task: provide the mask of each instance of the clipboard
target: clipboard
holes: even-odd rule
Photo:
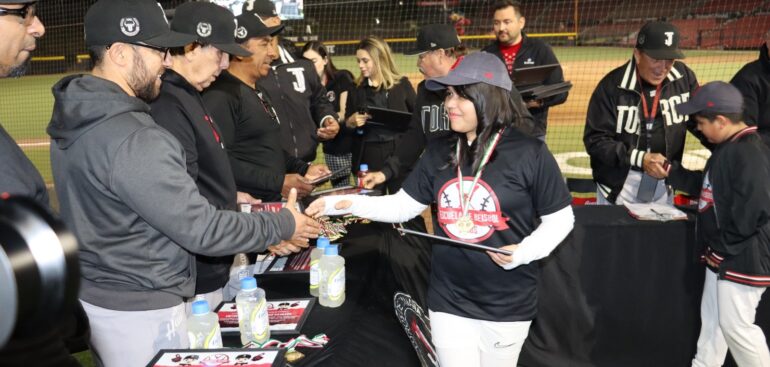
[[[513,81],[515,86],[538,85],[542,85],[544,82],[560,64],[556,63],[557,64],[551,64],[520,68],[515,68],[513,74]]]
[[[367,106],[365,111],[372,117],[366,121],[366,125],[380,126],[392,130],[403,132],[407,130],[412,118],[412,113],[391,109]]]
[[[489,251],[499,253],[506,255],[514,255],[511,251],[479,244],[466,242],[429,234],[427,233],[401,228],[397,228],[398,232],[414,235],[420,236],[449,243],[476,250]]]

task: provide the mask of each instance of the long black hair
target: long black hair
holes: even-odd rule
[[[326,77],[327,82],[329,83],[335,79],[335,76],[338,70],[335,66],[329,53],[325,45],[318,41],[310,41],[304,45],[301,51],[301,57],[306,51],[310,50],[314,51],[327,61],[325,66],[323,72]]]
[[[524,124],[521,111],[523,107],[514,103],[509,91],[499,87],[484,83],[476,83],[472,84],[453,86],[459,96],[472,102],[476,112],[477,120],[476,132],[477,136],[473,143],[469,147],[466,134],[457,134],[457,143],[460,147],[460,157],[455,156],[454,149],[450,156],[452,165],[459,165],[461,161],[469,160],[473,162],[472,166],[473,172],[478,171],[484,150],[491,140],[494,134],[504,129],[517,129],[526,134],[531,134],[531,127]]]

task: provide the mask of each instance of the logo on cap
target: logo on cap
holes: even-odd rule
[[[430,47],[436,47],[437,45],[436,43],[432,42],[430,42]]]
[[[665,32],[664,34],[666,35],[666,39],[663,43],[667,46],[672,46],[673,42],[673,38],[674,32]]]
[[[157,3],[156,3],[160,9],[164,19],[167,25],[169,24],[169,21],[163,8],[161,4],[159,2]]]
[[[235,34],[237,38],[243,39],[247,37],[248,33],[245,27],[241,26],[236,29],[236,33]]]
[[[121,32],[125,35],[131,37],[136,36],[140,31],[140,26],[139,22],[137,18],[131,17],[121,18],[120,24]]]
[[[212,27],[210,23],[203,22],[199,22],[196,29],[197,33],[200,37],[208,37],[210,36],[212,31]]]
[[[637,41],[639,45],[643,45],[645,43],[646,39],[646,38],[645,34],[640,34]]]

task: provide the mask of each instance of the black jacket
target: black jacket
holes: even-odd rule
[[[363,80],[349,95],[345,119],[349,118],[352,114],[366,109],[367,106],[372,106],[407,112],[414,112],[416,94],[408,78],[402,77],[395,85],[388,90],[381,89],[377,90],[369,86],[367,78]],[[364,125],[363,134],[353,132],[352,161],[352,172],[357,172],[365,142],[373,142],[396,141],[402,134],[389,129],[371,125]],[[399,167],[390,167],[391,172],[397,172]]]
[[[758,126],[760,134],[766,143],[770,143],[770,58],[768,55],[768,48],[766,44],[760,48],[759,59],[747,64],[737,72],[730,82],[740,90],[744,98],[744,119],[747,124]]]
[[[640,142],[643,115],[635,62],[632,58],[629,62],[607,74],[595,89],[589,103],[583,141],[590,160],[593,176],[601,191],[610,202],[614,202],[621,190],[630,169],[641,170],[645,152]],[[694,121],[690,121],[689,116],[683,116],[676,113],[675,106],[689,100],[691,94],[699,85],[693,72],[684,63],[676,62],[663,82],[657,117],[656,121],[664,123],[666,156],[669,161],[681,161],[687,129],[700,138]]]
[[[763,287],[770,287],[770,186],[770,150],[755,133],[756,127],[749,127],[736,134],[727,141],[717,146],[707,163],[704,171],[688,171],[675,162],[669,180],[676,188],[695,195],[700,194],[699,212],[697,218],[697,243],[705,248],[705,255],[719,265],[719,278],[747,285]]]
[[[298,158],[307,162],[315,161],[318,139],[316,131],[325,117],[330,116],[336,118],[334,108],[327,98],[326,91],[319,78],[312,63],[308,60],[300,59],[291,63],[280,64],[271,68],[270,73],[257,82],[258,87],[265,92],[272,102],[281,124],[281,143],[284,150],[290,155]]]
[[[280,201],[283,183],[286,173],[299,173],[303,175],[307,172],[307,163],[285,153],[281,145],[281,128],[278,121],[274,117],[272,108],[262,92],[254,89],[225,70],[211,86],[203,92],[204,104],[220,128],[238,190],[247,193],[266,202]]]
[[[0,124],[0,168],[0,194],[5,193],[12,195],[29,197],[33,199],[38,203],[48,208],[50,204],[47,190],[41,175],[17,144]]]
[[[559,62],[550,46],[540,39],[531,38],[522,32],[522,42],[521,47],[514,61],[514,69],[535,66],[553,64],[559,64]],[[538,128],[545,132],[547,125],[548,110],[550,107],[562,104],[567,100],[568,92],[544,99],[542,107],[529,110],[535,121]],[[544,85],[549,85],[558,83],[564,81],[563,70],[559,65],[545,81]],[[481,51],[492,53],[503,60],[503,56],[499,48],[499,44],[496,40]],[[513,73],[509,76],[513,79]]]
[[[159,97],[151,103],[151,114],[156,123],[164,128],[177,138],[185,152],[187,171],[195,182],[201,195],[219,210],[236,210],[236,186],[222,138],[222,133],[204,106],[200,93],[183,77],[169,68],[162,76],[163,81]],[[211,292],[224,286],[229,278],[229,270],[234,256],[212,257],[197,255],[196,260],[197,273],[195,294],[203,294]]]

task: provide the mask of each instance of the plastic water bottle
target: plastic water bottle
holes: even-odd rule
[[[363,181],[364,176],[368,173],[368,165],[366,164],[361,164],[359,170],[357,174],[357,186],[360,188],[364,188],[364,179]]]
[[[190,349],[211,349],[222,348],[223,344],[217,315],[211,312],[207,300],[198,300],[192,303],[192,314],[188,317],[187,322],[188,335],[190,344]]]
[[[338,245],[329,245],[325,250],[324,254],[321,258],[319,265],[321,277],[319,302],[322,306],[329,307],[338,307],[344,303],[345,299],[345,259],[338,255]]]
[[[241,278],[241,288],[236,297],[236,305],[238,316],[242,345],[252,342],[261,344],[267,341],[270,337],[269,321],[264,290],[257,287],[257,280],[253,277]]]
[[[325,249],[330,243],[328,238],[324,237],[318,237],[316,244],[316,248],[311,251],[310,258],[310,273],[309,277],[310,281],[309,291],[312,296],[319,297],[319,282],[320,278],[319,263],[320,259],[323,254]]]

